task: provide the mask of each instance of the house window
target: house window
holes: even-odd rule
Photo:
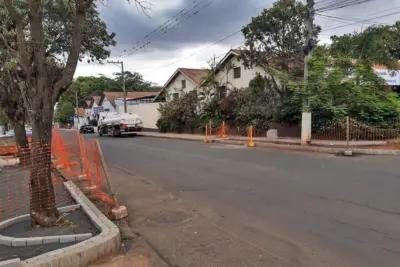
[[[189,95],[190,94],[191,97],[192,95],[193,99],[197,100],[197,90],[194,90],[190,91]]]
[[[220,86],[222,87],[218,87],[218,94],[219,98],[223,98],[226,97],[226,87],[224,86]]]
[[[186,87],[186,80],[181,80],[182,89],[185,89]]]
[[[172,100],[177,100],[179,97],[179,93],[173,93],[172,96]]]
[[[237,67],[233,69],[234,71],[234,79],[240,78],[241,76],[241,68],[239,67]]]

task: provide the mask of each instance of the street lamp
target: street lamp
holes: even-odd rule
[[[120,87],[121,87],[123,91],[124,103],[124,113],[127,113],[127,108],[126,93],[126,89],[124,85],[124,83],[122,86],[110,77],[104,74],[100,73],[98,73],[99,76],[109,78],[111,80]]]

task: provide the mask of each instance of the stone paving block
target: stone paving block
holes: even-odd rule
[[[0,245],[10,246],[12,245],[12,241],[14,238],[3,236],[1,234],[0,239]]]
[[[27,246],[27,243],[26,238],[15,238],[13,239],[12,240],[12,244],[11,242],[12,247],[16,247]]]
[[[72,205],[58,208],[58,211],[61,213],[69,212],[74,210],[82,208],[81,207],[81,205],[79,204],[75,204],[77,205]]]
[[[43,237],[43,244],[58,243],[60,242],[60,236],[46,236],[48,237]]]
[[[22,267],[21,262],[19,258],[15,258],[17,259],[13,259],[5,261],[0,261],[0,267]]]
[[[43,237],[36,237],[32,238],[28,238],[26,239],[27,243],[27,246],[39,245],[43,244]]]
[[[93,236],[91,233],[86,233],[88,234],[80,234],[75,236],[75,240],[79,242],[79,241],[83,241],[89,239]]]
[[[59,236],[60,239],[60,243],[66,243],[75,242],[75,235],[63,235]]]

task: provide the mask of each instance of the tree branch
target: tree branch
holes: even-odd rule
[[[17,38],[18,50],[20,59],[20,63],[23,70],[26,76],[30,77],[31,75],[31,63],[29,59],[29,54],[27,49],[25,37],[24,32],[24,28],[22,18],[16,11],[13,5],[12,0],[4,0],[4,4],[9,14],[15,25]]]
[[[43,5],[41,0],[29,0],[30,20],[30,29],[32,41],[33,59],[35,69],[36,87],[37,93],[41,92],[45,89],[47,81],[47,73],[45,63],[45,52],[44,41],[43,18]]]
[[[91,4],[93,0],[76,0],[76,12],[75,17],[73,23],[72,32],[72,36],[70,46],[69,53],[66,65],[63,71],[62,71],[60,79],[56,82],[52,96],[53,104],[55,104],[61,94],[71,85],[74,74],[79,60],[79,56],[81,51],[81,45],[83,38],[82,34],[85,21],[86,13]]]

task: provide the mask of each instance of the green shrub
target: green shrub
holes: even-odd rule
[[[181,133],[187,130],[192,132],[200,126],[198,117],[197,112],[197,101],[192,95],[188,94],[184,94],[183,96],[177,99],[164,104],[161,104],[159,110],[160,114],[160,118],[157,122],[157,126],[160,132],[166,132],[171,131]]]

